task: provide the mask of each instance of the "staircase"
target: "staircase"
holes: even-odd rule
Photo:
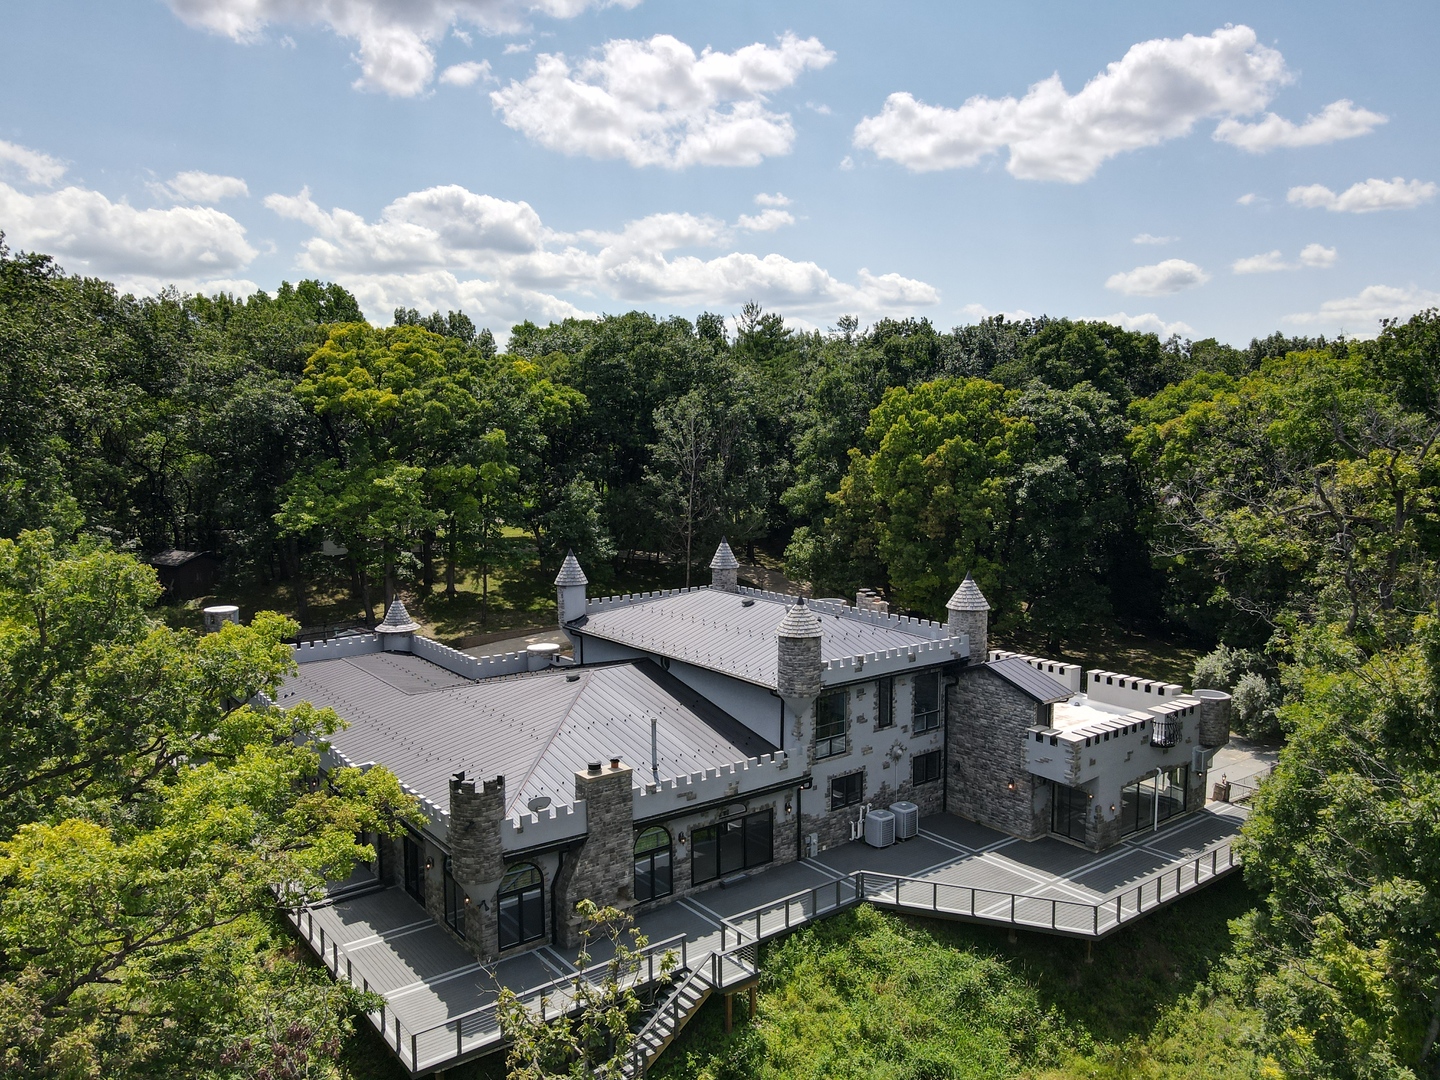
[[[689,973],[679,983],[672,994],[656,1010],[636,1035],[634,1052],[623,1070],[624,1077],[639,1080],[663,1050],[670,1045],[715,989],[704,964]]]

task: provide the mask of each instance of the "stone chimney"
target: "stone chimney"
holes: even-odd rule
[[[588,581],[572,550],[567,553],[555,581],[557,600],[558,622],[563,631],[567,624],[585,615],[587,601],[586,588]]]
[[[240,620],[239,607],[234,605],[217,605],[204,608],[202,612],[203,618],[204,632],[208,634],[218,632],[228,623],[239,624]]]
[[[634,905],[634,803],[632,769],[616,757],[607,764],[592,761],[587,769],[574,774],[575,800],[586,804],[588,835],[582,847],[566,860],[561,887],[562,903],[558,915],[561,943],[569,948],[579,944],[582,921],[574,909],[582,899],[591,899],[600,907],[612,905],[625,911]]]
[[[738,575],[739,563],[728,543],[723,536],[709,566],[712,571],[712,587],[731,593],[738,593]]]
[[[947,628],[952,636],[967,635],[969,643],[969,658],[972,663],[982,663],[987,660],[988,640],[988,614],[990,606],[968,571],[965,578],[946,605],[948,613]]]
[[[389,607],[383,621],[375,628],[375,632],[381,636],[384,652],[412,652],[413,634],[421,627],[409,615],[404,603],[396,596]]]
[[[777,686],[778,695],[790,702],[816,698],[820,691],[822,628],[820,620],[806,605],[803,597],[797,597],[796,603],[788,608],[785,616],[777,628],[778,641]]]
[[[1200,745],[1208,749],[1226,745],[1230,739],[1231,695],[1222,691],[1207,689],[1193,690],[1193,696],[1199,699],[1197,732]]]

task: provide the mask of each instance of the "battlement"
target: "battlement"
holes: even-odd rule
[[[588,814],[586,801],[581,800],[575,803],[561,806],[552,806],[537,812],[521,810],[501,821],[501,850],[508,852],[530,849],[588,835]]]
[[[1175,698],[1183,693],[1182,686],[1096,669],[1089,669],[1083,689],[1091,701],[1128,709],[1135,708],[1147,709],[1162,699]]]
[[[522,673],[528,670],[528,654],[524,652],[513,652],[480,657],[475,657],[429,639],[415,635],[412,645],[413,653],[457,675],[475,680]]]
[[[365,634],[336,638],[324,641],[304,642],[292,646],[294,659],[301,664],[383,652],[383,644],[381,636],[377,634]]]
[[[1077,694],[1084,691],[1084,675],[1079,665],[1065,663],[1031,655],[1005,650],[992,649],[988,651],[987,659],[991,661],[1006,659],[1018,659],[1030,666],[1052,677]]]
[[[904,670],[913,664],[942,662],[958,657],[968,657],[969,649],[968,638],[962,636],[943,638],[879,652],[826,660],[822,662],[821,686],[853,681],[858,678],[883,676]]]
[[[739,797],[784,781],[790,771],[790,758],[786,751],[777,752],[719,767],[635,787],[633,791],[633,813],[636,821],[669,813],[693,803],[698,804]],[[644,774],[639,770],[635,771],[636,778]]]
[[[622,594],[605,597],[586,599],[586,613],[626,606],[649,600],[707,590],[709,586],[699,586],[686,589],[684,588],[627,594]]]

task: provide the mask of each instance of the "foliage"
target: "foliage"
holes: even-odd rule
[[[637,955],[648,943],[646,937],[632,926],[633,919],[613,906],[601,908],[587,898],[576,906],[581,919],[581,947],[575,964],[580,971],[590,967],[592,944],[599,939],[609,943],[612,952],[597,980],[576,975],[563,986],[563,1015],[546,1019],[540,1014],[558,1003],[549,997],[532,1010],[507,988],[501,990],[496,1006],[502,1032],[510,1044],[506,1061],[509,1080],[549,1080],[565,1076],[578,1080],[620,1080],[631,1060],[636,1023],[645,1005],[630,981],[639,966]],[[658,978],[661,985],[667,984],[679,958],[673,951],[665,953]]]

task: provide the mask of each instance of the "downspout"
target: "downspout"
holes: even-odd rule
[[[557,853],[558,857],[557,868],[552,882],[551,895],[551,945],[557,947],[561,946],[558,937],[559,928],[558,909],[560,886],[565,861],[566,849],[561,847]]]
[[[776,689],[770,689],[769,693],[776,698],[779,703],[780,708],[779,725],[779,749],[784,750],[785,726],[785,712],[784,699],[781,697]]]

